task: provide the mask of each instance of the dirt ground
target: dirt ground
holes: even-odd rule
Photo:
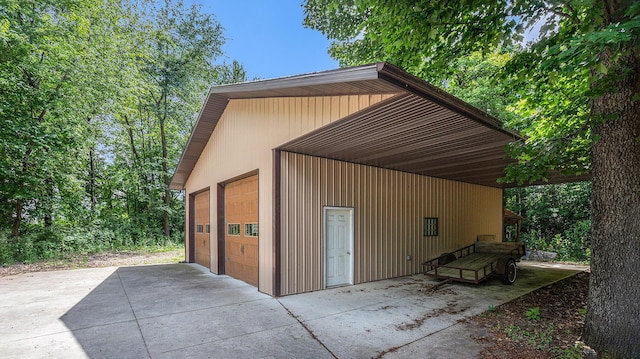
[[[584,321],[584,314],[588,292],[589,272],[585,271],[556,283],[539,289],[517,299],[470,318],[466,321],[488,328],[491,335],[474,339],[488,346],[481,353],[480,359],[557,358],[582,358],[581,350],[575,345],[580,342]],[[154,253],[140,252],[111,252],[87,255],[80,255],[64,260],[41,262],[26,264],[15,264],[0,268],[0,277],[31,272],[97,267],[118,266],[129,266],[147,264],[176,263],[184,259],[184,248],[171,251]]]
[[[67,259],[51,261],[45,261],[25,264],[19,263],[0,267],[0,277],[24,273],[72,269],[117,266],[129,266],[147,264],[152,264],[175,263],[184,259],[184,249],[170,250],[172,251],[160,252],[128,251],[120,252],[109,252],[81,255],[76,255]]]
[[[580,341],[584,323],[590,273],[585,271],[548,286],[542,288],[476,316],[468,319],[468,321],[487,327],[493,335],[474,339],[489,345],[481,354],[481,359],[554,358],[583,358]]]

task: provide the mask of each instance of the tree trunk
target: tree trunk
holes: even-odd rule
[[[163,117],[160,122],[161,145],[162,153],[162,174],[164,189],[164,193],[163,198],[164,202],[163,221],[163,231],[166,238],[170,237],[169,214],[168,210],[169,210],[171,203],[171,193],[169,188],[170,180],[168,175],[167,160],[168,155],[165,130],[166,110],[167,109],[166,96],[164,96],[165,101],[164,105],[165,113]]]
[[[170,208],[171,202],[171,193],[169,188],[170,180],[168,176],[167,161],[167,151],[165,134],[164,127],[164,123],[161,124],[161,135],[162,157],[162,166],[164,190],[164,205],[165,207],[163,217],[163,221],[164,233],[165,237],[170,237],[169,214],[168,209]]]
[[[47,178],[44,182],[45,184],[45,188],[49,198],[43,199],[44,209],[44,227],[47,228],[52,226],[53,222],[53,213],[54,191],[54,182],[51,178]]]
[[[24,203],[22,199],[17,199],[16,204],[15,217],[12,230],[12,235],[14,239],[18,238],[20,226],[21,226],[22,214],[24,208]],[[22,163],[22,176],[26,176],[29,166],[28,160],[33,150],[34,144],[32,141],[23,158]],[[40,118],[44,117],[44,110],[41,114]]]
[[[23,207],[23,203],[21,199],[18,199],[16,202],[15,218],[13,222],[12,235],[14,239],[18,239],[19,231],[21,223]]]
[[[53,222],[53,217],[51,213],[52,212],[47,212],[44,217],[44,227],[47,228],[52,226]]]
[[[91,216],[93,216],[95,208],[97,203],[96,196],[96,177],[94,159],[94,151],[93,147],[89,147],[89,161],[90,159],[89,178],[90,206]]]
[[[602,116],[616,115],[616,117],[596,124],[593,128],[595,139],[592,149],[592,253],[590,285],[583,339],[585,343],[600,353],[607,353],[613,358],[640,358],[640,332],[637,327],[640,316],[640,237],[640,102],[632,99],[640,93],[640,53],[633,53],[623,60],[632,73],[616,83],[613,90],[593,101],[591,112],[596,121]],[[604,65],[612,71],[608,55],[604,54],[600,56]]]
[[[128,115],[124,115],[123,117],[127,126],[127,131],[130,144],[132,152],[134,156],[134,160],[136,165],[140,165],[140,158],[137,151],[135,144],[133,133],[133,129],[129,121]]]

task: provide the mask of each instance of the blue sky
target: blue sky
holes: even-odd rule
[[[223,48],[227,63],[236,60],[243,64],[249,80],[257,77],[264,79],[294,75],[338,68],[338,64],[326,53],[330,43],[320,32],[302,27],[303,11],[299,0],[193,0],[193,3],[202,3],[204,12],[215,14],[217,19],[225,29],[224,33],[227,40]]]
[[[320,32],[303,27],[303,16],[302,0],[186,0],[187,3],[201,4],[204,12],[213,13],[224,28],[224,34],[227,40],[223,48],[225,56],[224,61],[229,62],[236,60],[243,64],[249,80],[256,78],[266,79],[314,72],[338,68],[338,63],[327,54],[330,43]],[[534,29],[525,35],[525,42],[538,37],[541,21]]]

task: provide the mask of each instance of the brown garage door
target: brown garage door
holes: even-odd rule
[[[259,239],[258,232],[258,176],[256,175],[225,185],[225,222],[226,226],[225,245],[225,270],[226,274],[256,286],[258,285],[258,243]]]
[[[210,231],[209,194],[209,190],[197,194],[194,198],[195,214],[195,234],[194,236],[195,262],[208,268],[210,267]]]

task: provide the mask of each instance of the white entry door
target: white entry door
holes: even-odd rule
[[[325,224],[325,278],[326,287],[349,284],[353,284],[353,208],[338,208],[326,207],[324,212]]]

